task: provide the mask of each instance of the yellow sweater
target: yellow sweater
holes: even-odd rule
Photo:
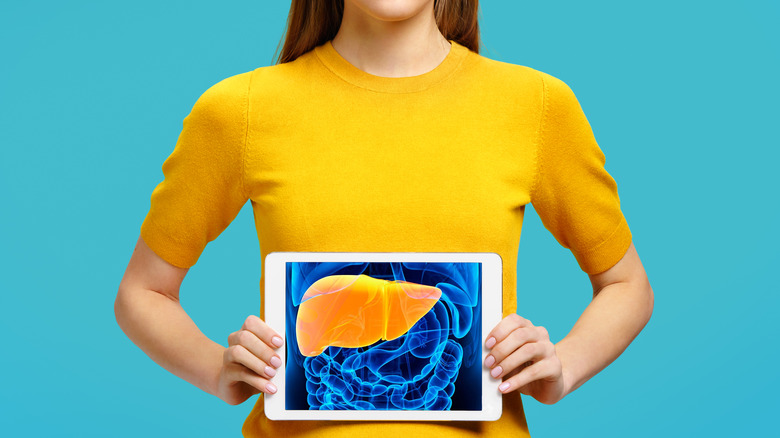
[[[571,250],[583,272],[591,274],[605,271],[619,261],[630,245],[631,233],[620,207],[616,183],[604,168],[605,157],[572,90],[560,79],[528,67],[491,60],[451,40],[452,49],[442,63],[431,71],[414,77],[393,78],[371,75],[350,64],[327,42],[289,63],[262,67],[224,79],[203,92],[183,122],[183,128],[173,152],[162,165],[164,179],[152,192],[150,209],[141,226],[141,237],[161,258],[178,267],[192,267],[208,243],[218,237],[249,200],[253,210],[262,259],[272,251],[457,252],[497,252],[503,259],[503,315],[516,312],[516,263],[525,205],[532,203],[544,225],[561,245]],[[436,437],[529,436],[520,392],[504,394],[503,416],[496,422],[413,422],[269,421],[264,414],[262,393],[241,429],[245,436],[328,437],[432,436]]]

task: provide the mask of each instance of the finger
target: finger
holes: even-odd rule
[[[259,375],[270,379],[272,377],[276,374],[276,370],[267,365],[269,364],[263,361],[249,351],[242,345],[234,345],[226,349],[223,356],[223,361],[227,363],[235,363],[240,364]]]
[[[555,361],[550,360],[550,358],[546,358],[530,365],[512,377],[506,380],[499,386],[499,390],[503,393],[507,393],[520,388],[534,381],[558,375],[560,375],[560,371]]]
[[[272,348],[256,336],[255,333],[245,329],[243,329],[233,333],[229,336],[229,343],[231,346],[240,345],[245,348],[255,356],[263,360],[266,364],[270,364],[274,368],[278,368],[282,363],[281,359]]]
[[[505,381],[512,377],[516,375],[520,372],[525,368],[533,364],[535,362],[531,361],[528,361],[523,363],[508,373],[504,374],[503,378],[504,380]]]
[[[276,386],[267,379],[257,374],[248,368],[238,365],[229,368],[228,379],[234,382],[244,382],[261,392],[268,394],[274,394],[277,390]]]
[[[492,368],[502,361],[511,354],[528,342],[536,342],[539,338],[539,333],[532,327],[519,327],[510,333],[494,346],[485,360],[485,365]]]
[[[538,339],[544,339],[549,340],[549,334],[548,330],[545,327],[541,326],[535,326],[534,328],[536,329],[539,335]]]
[[[532,327],[531,321],[517,314],[513,313],[502,319],[487,336],[485,343],[486,348],[491,349],[496,343],[500,342],[513,331],[517,328],[522,327]]]
[[[551,348],[547,347],[545,343],[541,342],[527,342],[508,356],[492,369],[491,374],[494,378],[501,378],[526,363],[531,362],[535,363],[544,359],[551,354]]]
[[[276,349],[283,345],[283,338],[277,333],[264,321],[255,315],[249,315],[246,319],[242,327],[242,329],[248,330],[252,332],[260,339],[272,348]]]

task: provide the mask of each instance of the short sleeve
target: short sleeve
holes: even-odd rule
[[[568,85],[556,77],[541,72],[544,91],[543,111],[537,148],[537,172],[531,192],[531,201],[545,228],[550,231],[562,246],[571,250],[582,271],[591,274],[601,273],[615,265],[625,254],[632,240],[632,235],[620,206],[616,182],[605,169],[605,156],[596,141],[590,125],[576,97]]]
[[[162,165],[163,179],[152,192],[150,208],[141,226],[140,233],[142,239],[155,253],[174,266],[188,268],[195,264],[208,242],[212,241],[233,221],[248,199],[244,192],[243,169],[243,153],[247,134],[249,73],[243,73],[222,80],[209,88],[198,98],[190,112],[183,120],[183,128],[172,152]]]

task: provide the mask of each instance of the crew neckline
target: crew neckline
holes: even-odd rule
[[[323,64],[336,75],[342,79],[357,86],[379,92],[402,93],[422,91],[445,79],[459,67],[470,51],[467,47],[463,46],[452,40],[448,40],[451,44],[451,49],[441,63],[428,72],[419,75],[403,77],[387,77],[375,75],[362,70],[349,62],[333,47],[331,39],[315,48],[314,52]]]

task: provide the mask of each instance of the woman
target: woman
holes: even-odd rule
[[[163,165],[164,179],[153,191],[151,206],[118,293],[115,312],[122,328],[156,363],[230,404],[240,404],[256,393],[274,393],[273,377],[281,364],[277,352],[285,340],[263,323],[264,313],[248,316],[241,328],[228,337],[228,349],[203,336],[178,303],[178,287],[207,244],[218,236],[251,199],[262,256],[274,251],[498,252],[503,258],[503,319],[484,339],[490,352],[484,359],[505,399],[502,418],[494,422],[411,422],[269,421],[263,413],[263,394],[242,427],[245,436],[377,436],[409,434],[448,437],[506,434],[529,436],[520,393],[553,405],[613,361],[644,327],[652,312],[653,294],[620,207],[616,184],[604,168],[605,158],[571,89],[562,80],[528,67],[495,61],[478,55],[477,1],[455,0],[304,0],[293,1],[281,62],[223,79],[202,94],[187,117],[174,151]],[[594,299],[566,338],[553,345],[545,329],[516,314],[516,256],[526,204],[533,204],[543,223],[561,245],[569,249],[593,284]]]

